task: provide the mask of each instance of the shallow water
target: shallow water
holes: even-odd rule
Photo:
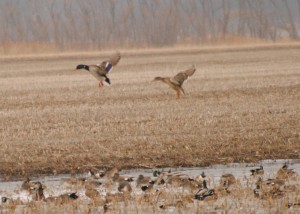
[[[249,184],[249,179],[251,176],[250,169],[256,168],[262,165],[264,168],[264,179],[270,178],[274,178],[279,168],[281,168],[284,163],[287,163],[291,169],[294,169],[300,176],[300,159],[293,159],[289,160],[283,159],[278,160],[263,160],[257,164],[241,163],[235,163],[224,165],[214,165],[207,167],[196,167],[190,168],[186,167],[170,168],[161,168],[158,170],[166,172],[170,170],[174,173],[181,173],[187,175],[192,178],[205,172],[208,182],[208,186],[212,188],[216,185],[219,184],[219,180],[222,175],[226,173],[230,173],[234,175],[241,183],[243,185]],[[61,188],[61,180],[65,178],[69,178],[73,176],[67,174],[62,174],[64,175],[48,176],[36,178],[32,178],[33,181],[39,181],[46,186],[45,193],[45,197],[52,196],[56,196],[69,191],[68,189]],[[0,196],[4,196],[14,198],[14,199],[19,198],[24,201],[31,200],[30,196],[27,193],[20,191],[21,187],[23,181],[0,181]],[[128,175],[137,178],[141,173],[145,176],[152,176],[153,169],[132,169],[128,170],[122,170],[119,175]],[[88,174],[80,174],[75,177],[88,177]],[[84,193],[79,191],[79,195],[84,195]],[[253,179],[252,186],[254,183]]]
[[[258,167],[262,165],[264,169],[263,179],[275,178],[277,172],[286,162],[292,170],[293,168],[300,176],[300,159],[295,160],[265,160],[255,164],[244,164],[236,163],[224,165],[213,165],[209,167],[196,167],[190,168],[186,167],[170,168],[161,168],[158,170],[168,172],[170,169],[173,174],[183,174],[193,178],[205,172],[209,188],[213,188],[219,184],[220,177],[224,174],[229,173],[233,174],[240,183],[242,187],[249,187],[253,190],[255,187],[256,177],[251,176],[250,170]],[[62,175],[50,176],[31,178],[32,181],[40,181],[45,186],[44,193],[45,197],[55,196],[76,191],[82,200],[87,201],[91,200],[85,195],[85,189],[81,187],[74,189],[64,187],[61,182],[63,179],[73,177],[67,173]],[[216,212],[216,207],[220,204],[225,204],[235,209],[242,203],[246,203],[249,208],[245,208],[247,212],[256,212],[255,207],[257,207],[257,201],[254,200],[241,202],[239,198],[234,198],[230,197],[220,198],[212,207],[211,205],[203,204],[205,202],[195,200],[194,204],[187,204],[187,210],[190,206],[190,212],[195,212],[195,207],[204,206],[205,212]],[[25,203],[32,200],[32,196],[26,191],[21,191],[21,186],[23,181],[0,181],[0,197],[6,197],[14,199],[19,199]],[[125,175],[132,176],[135,181],[139,174],[146,176],[153,176],[153,169],[133,169],[129,170],[122,170],[119,175]],[[96,189],[104,196],[108,193],[107,189],[102,185]],[[139,195],[144,193],[141,190],[136,188],[134,182],[132,185],[134,195]],[[180,213],[180,211],[176,208],[171,206],[164,212]],[[136,207],[136,204],[132,203],[132,211],[135,212],[137,208],[139,212],[143,212],[143,206]],[[109,193],[117,193],[117,185],[109,189]],[[172,189],[164,189],[168,192],[178,192],[183,190],[171,188]],[[76,175],[76,177],[88,178],[89,177],[88,173]],[[123,210],[126,206],[122,203],[118,203],[119,209]],[[298,180],[288,181],[288,184],[292,184],[299,183],[299,178]],[[263,208],[259,208],[261,213],[269,212],[270,210],[266,210]],[[19,206],[20,212],[18,213],[23,213],[24,204],[23,206]],[[101,211],[98,207],[95,211],[97,213]],[[221,214],[223,209],[219,208],[219,210]],[[163,200],[157,202],[163,204]],[[152,210],[151,205],[148,209]],[[100,181],[104,181],[104,179],[99,179]]]

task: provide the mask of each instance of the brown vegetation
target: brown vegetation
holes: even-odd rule
[[[109,74],[113,84],[100,90],[95,79],[85,71],[73,71],[77,63],[99,63],[109,55],[97,53],[87,55],[81,54],[53,56],[10,57],[1,59],[0,84],[0,157],[2,177],[34,175],[41,174],[87,172],[91,167],[100,168],[109,168],[116,167],[123,168],[147,166],[151,167],[166,166],[202,166],[216,163],[251,162],[272,158],[299,158],[300,145],[299,126],[300,75],[299,46],[294,44],[287,46],[268,46],[249,48],[184,49],[141,51],[123,51],[121,64]],[[195,64],[197,71],[185,85],[186,95],[178,100],[166,85],[150,82],[156,76],[171,76],[191,65]]]

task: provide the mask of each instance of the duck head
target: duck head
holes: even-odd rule
[[[158,177],[161,173],[160,171],[156,170],[154,172],[153,170],[153,175],[154,177]]]
[[[80,196],[77,195],[77,192],[73,192],[75,193],[72,193],[68,195],[70,198],[75,200],[76,199]]]
[[[161,77],[156,77],[152,80],[155,81],[163,81],[163,78]]]
[[[88,65],[80,64],[78,65],[77,66],[75,70],[82,69],[89,70],[89,66]]]
[[[8,199],[7,197],[2,197],[1,199],[2,203],[6,203]]]

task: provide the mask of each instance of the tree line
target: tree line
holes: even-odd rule
[[[223,39],[229,36],[258,38],[259,39],[275,41],[285,38],[295,40],[299,39],[300,0],[84,0],[48,0],[44,1],[36,0],[1,0],[0,5],[0,46],[8,46],[15,43],[41,43],[55,45],[62,50],[78,48],[99,49],[114,47],[153,47],[170,46],[185,42],[196,43]]]

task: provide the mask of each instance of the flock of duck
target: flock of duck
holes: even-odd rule
[[[96,78],[99,82],[98,86],[101,88],[104,86],[103,81],[108,84],[110,85],[111,83],[110,79],[108,77],[109,72],[118,64],[121,58],[121,54],[120,53],[116,53],[110,57],[110,59],[104,61],[99,64],[93,65],[89,65],[81,64],[77,65],[76,69],[74,70],[78,70],[82,69],[86,70]],[[171,88],[176,91],[176,95],[178,99],[179,98],[181,93],[185,94],[185,92],[182,86],[185,80],[186,80],[195,73],[196,69],[194,65],[193,66],[186,70],[180,72],[173,77],[155,77],[153,81],[161,81],[167,84]]]
[[[205,201],[213,201],[223,196],[229,195],[236,190],[235,185],[239,183],[239,180],[235,178],[233,174],[223,174],[220,178],[220,184],[213,189],[208,187],[209,180],[204,172],[197,176],[191,177],[180,172],[167,172],[156,170],[153,171],[152,176],[144,176],[142,173],[135,178],[131,176],[119,175],[120,171],[116,168],[105,171],[94,169],[90,169],[88,173],[85,177],[75,177],[63,178],[60,182],[61,188],[72,190],[77,189],[84,190],[79,195],[77,191],[73,191],[57,196],[51,196],[45,197],[44,191],[46,186],[38,181],[32,181],[28,178],[21,184],[21,190],[27,192],[31,197],[33,201],[53,202],[59,204],[63,204],[77,200],[80,198],[84,200],[88,199],[93,201],[94,205],[103,207],[104,211],[108,210],[112,204],[129,201],[138,195],[140,195],[139,201],[150,202],[151,195],[157,204],[158,198],[168,197],[175,192],[171,192],[180,188],[180,193],[186,193],[186,202],[193,203],[194,200]],[[299,187],[297,184],[293,185],[289,184],[288,180],[293,179],[298,179],[297,173],[284,164],[278,171],[274,179],[263,180],[264,171],[263,166],[251,170],[252,177],[257,180],[255,183],[254,196],[260,199],[267,199],[284,197],[286,193],[299,191]],[[2,196],[2,204],[8,203],[23,204],[20,200]],[[171,204],[166,202],[157,206],[161,209],[165,209]],[[300,206],[300,203],[290,202],[285,206],[290,207]],[[182,198],[172,206],[176,206],[183,203]]]

